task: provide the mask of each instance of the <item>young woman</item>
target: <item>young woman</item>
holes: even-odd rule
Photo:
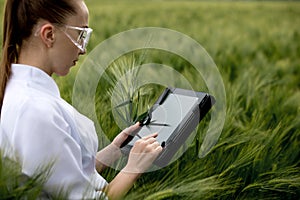
[[[104,194],[111,199],[119,199],[130,189],[136,180],[151,164],[163,149],[155,139],[157,135],[153,134],[139,140],[132,149],[127,164],[121,172],[108,184],[98,173],[108,164],[118,158],[120,151],[120,146],[130,133],[137,128],[138,124],[134,125],[123,131],[103,150],[97,152],[97,139],[93,123],[79,113],[70,105],[61,98],[57,85],[51,77],[54,73],[63,76],[69,73],[70,67],[74,66],[79,56],[85,53],[87,42],[92,31],[88,26],[88,10],[83,0],[6,0],[3,28],[3,41],[0,71],[0,94],[1,124],[2,132],[0,136],[0,140],[8,142],[12,146],[12,151],[7,152],[9,156],[18,161],[22,167],[22,172],[28,176],[32,176],[44,165],[53,163],[50,175],[44,186],[45,192],[50,195],[55,195],[59,192],[68,192],[68,199],[97,198]]]

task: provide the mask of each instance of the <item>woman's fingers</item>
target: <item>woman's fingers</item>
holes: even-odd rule
[[[140,128],[140,124],[138,121],[136,124],[132,125],[129,127],[125,128],[122,132],[123,132],[128,135],[131,135],[131,133],[139,129]]]
[[[146,142],[144,143],[151,144],[157,142],[157,140],[153,137],[145,139],[141,139]]]
[[[157,137],[157,133],[154,133],[140,139],[136,141],[133,147],[130,152],[128,162],[124,170],[128,172],[138,173],[142,173],[146,171],[161,152],[163,148],[161,146],[155,137]]]
[[[143,139],[156,138],[158,135],[157,131],[156,133],[151,134],[146,136],[141,139]]]
[[[125,129],[119,134],[115,138],[112,143],[118,147],[120,147],[126,145],[131,139],[130,140],[129,136],[133,136],[134,134],[132,133],[136,131],[140,128],[140,124],[139,122]]]
[[[162,148],[160,144],[156,139],[155,137],[157,137],[157,133],[155,133],[138,140],[136,142],[133,149],[135,150],[132,150],[136,153],[155,153],[157,151],[161,151]],[[158,148],[159,147],[161,148]]]

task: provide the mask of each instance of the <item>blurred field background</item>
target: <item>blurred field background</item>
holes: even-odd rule
[[[191,37],[204,47],[218,67],[223,78],[227,97],[227,114],[224,128],[221,137],[211,153],[202,159],[198,159],[198,150],[201,139],[200,132],[185,154],[170,166],[161,170],[145,174],[137,182],[125,199],[300,199],[300,82],[300,2],[278,1],[165,1],[155,0],[151,1],[117,0],[86,0],[90,13],[90,26],[95,30],[88,48],[89,52],[101,42],[117,33],[135,28],[151,26],[169,28],[183,33]],[[0,199],[32,197],[39,192],[41,188],[30,182],[24,186],[18,186],[18,175],[12,164],[2,161],[0,168]],[[101,110],[107,110],[108,102],[103,91],[106,86],[102,84],[97,91],[99,100],[96,104],[97,115],[102,126],[112,137],[120,131],[109,114],[101,114]],[[190,80],[194,80],[192,68],[186,62],[167,54],[160,56],[155,53],[151,54],[151,61],[172,66]],[[72,104],[72,89],[78,68],[83,60],[83,56],[77,67],[73,68],[70,74],[66,77],[54,77],[60,87],[62,96]],[[108,169],[103,175],[109,182],[118,171]]]

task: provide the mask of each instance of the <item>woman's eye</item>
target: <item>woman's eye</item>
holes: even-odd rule
[[[78,40],[81,40],[85,38],[85,34],[84,31],[82,31],[79,33]]]

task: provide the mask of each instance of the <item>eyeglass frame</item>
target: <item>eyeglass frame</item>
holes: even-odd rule
[[[65,31],[67,30],[63,30],[64,34],[71,40],[73,44],[83,52],[85,51],[89,41],[91,34],[93,31],[94,30],[88,27],[79,27],[68,25],[64,25],[65,28],[68,29],[78,30],[81,31],[76,42],[74,39]],[[83,43],[81,44],[77,41],[80,40],[81,34],[82,36],[82,31],[86,32],[86,36],[83,39]]]
[[[78,27],[64,24],[65,30],[62,30],[63,33],[70,39],[73,44],[83,52],[85,52],[86,48],[90,38],[91,34],[93,31],[94,30],[88,27]],[[74,40],[66,31],[66,29],[80,30],[81,32],[83,31],[85,31],[87,33],[86,37],[85,37],[82,45],[77,41]],[[38,36],[38,32],[40,31],[40,27],[35,33],[35,34],[33,35]],[[59,27],[63,25],[60,24],[55,24]],[[82,33],[80,33],[78,37],[79,38],[81,34]],[[77,40],[79,40],[78,38]]]

